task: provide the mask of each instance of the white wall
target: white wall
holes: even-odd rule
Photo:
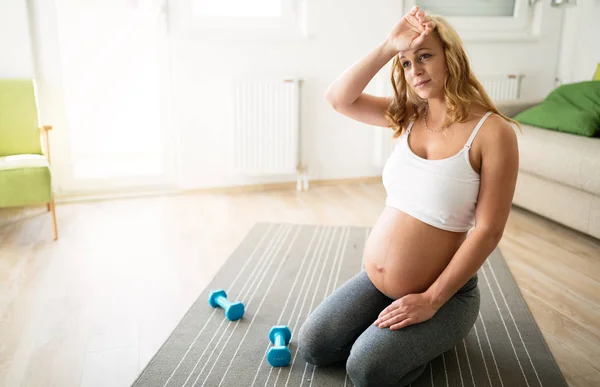
[[[363,0],[307,0],[309,39],[262,41],[207,41],[190,32],[181,21],[185,16],[184,2],[171,2],[171,42],[174,107],[171,131],[178,138],[180,162],[179,188],[184,189],[236,185],[273,181],[294,180],[294,176],[256,179],[233,175],[227,169],[225,146],[229,137],[230,121],[226,114],[230,102],[227,90],[232,75],[275,73],[304,79],[301,104],[302,159],[308,166],[310,179],[333,179],[380,175],[380,168],[373,166],[373,129],[337,114],[322,99],[327,87],[346,67],[366,54],[380,42],[403,13],[403,3],[396,0],[382,0],[368,4]],[[544,3],[538,5],[539,37],[520,41],[465,41],[474,69],[477,73],[500,72],[519,72],[524,74],[522,98],[542,98],[553,88],[558,69],[561,12]],[[50,1],[30,0],[34,3],[33,12],[35,20],[34,49],[37,54],[36,70],[42,82],[42,108],[58,130],[54,131],[55,176],[58,187],[68,190],[60,181],[68,166],[68,142],[61,87],[54,14]],[[27,0],[10,0],[17,3]]]
[[[29,26],[28,21],[28,15],[25,0],[0,0],[0,58],[0,77],[23,77],[27,78],[32,77],[34,73]]]
[[[226,90],[231,74],[270,72],[290,74],[305,79],[302,101],[302,157],[308,166],[311,179],[332,179],[379,175],[380,169],[372,165],[373,134],[371,128],[343,117],[332,110],[322,99],[327,87],[346,67],[366,54],[385,38],[390,29],[403,13],[403,3],[395,0],[385,0],[369,3],[367,11],[364,0],[344,0],[326,1],[310,0],[308,8],[308,31],[312,37],[308,40],[250,44],[242,41],[210,43],[202,41],[196,35],[174,38],[175,59],[173,65],[177,127],[181,138],[182,182],[185,188],[245,184],[251,180],[227,174],[225,153],[221,151],[226,144],[226,134],[229,129],[225,107],[229,102]],[[560,12],[540,3],[542,14],[539,39],[529,41],[491,42],[466,42],[474,70],[478,72],[520,72],[526,74],[523,84],[523,98],[543,97],[553,87],[557,69],[557,54],[560,32],[556,27],[560,20]]]
[[[559,61],[559,77],[563,83],[567,83],[591,80],[597,66],[600,62],[600,0],[579,0],[577,6],[565,9],[563,31],[561,43],[561,51]]]

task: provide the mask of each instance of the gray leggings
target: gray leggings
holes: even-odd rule
[[[337,289],[314,310],[300,329],[298,335],[298,351],[305,361],[316,366],[325,366],[345,361],[347,374],[355,386],[407,386],[421,375],[430,361],[443,353],[452,349],[461,340],[466,337],[474,325],[478,316],[480,304],[480,297],[477,274],[468,280],[466,284],[439,309],[431,319],[393,331],[388,328],[381,329],[373,325],[380,312],[393,301],[382,293],[372,284],[364,269]]]

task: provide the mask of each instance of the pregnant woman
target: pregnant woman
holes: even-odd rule
[[[345,361],[348,376],[355,386],[407,386],[422,374],[431,360],[451,349],[470,332],[478,316],[480,304],[477,272],[501,239],[510,210],[518,173],[518,149],[515,131],[509,122],[517,123],[498,111],[472,72],[460,38],[456,32],[443,18],[428,15],[415,6],[392,29],[386,39],[367,55],[352,65],[333,82],[326,93],[326,100],[338,112],[363,123],[391,128],[396,138],[396,145],[383,170],[383,183],[387,194],[386,205],[372,229],[364,251],[364,269],[337,289],[312,312],[299,331],[299,352],[306,362],[320,367]],[[392,59],[393,98],[371,96],[362,92],[370,81]]]

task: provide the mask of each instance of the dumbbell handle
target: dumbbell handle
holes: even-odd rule
[[[218,305],[219,305],[223,308],[226,309],[233,304],[232,303],[232,302],[227,299],[227,298],[222,296],[218,296],[215,301],[216,301]]]
[[[276,333],[275,336],[274,347],[282,347],[286,346],[285,341],[285,339],[283,333]]]

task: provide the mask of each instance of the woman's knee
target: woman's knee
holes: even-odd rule
[[[380,360],[378,355],[365,349],[361,350],[354,348],[351,351],[346,364],[346,371],[354,386],[358,387],[369,386],[383,386],[388,385],[383,382],[386,365]]]
[[[319,350],[318,346],[319,340],[319,335],[317,330],[313,329],[310,325],[310,321],[306,321],[301,327],[298,333],[298,351],[301,357],[308,363],[317,365],[316,360]]]
[[[357,349],[353,348],[348,358],[346,365],[346,371],[354,386],[358,387],[369,386],[396,387],[407,386],[419,377],[423,373],[427,366],[427,364],[414,367],[414,365],[402,364],[402,359],[388,359],[382,358],[381,353],[377,353],[372,351],[367,348]]]
[[[303,324],[298,333],[298,351],[301,357],[308,363],[319,366],[326,366],[344,360],[347,356],[343,348],[341,348],[335,337],[335,332],[323,326],[319,326],[318,322],[310,319]]]

